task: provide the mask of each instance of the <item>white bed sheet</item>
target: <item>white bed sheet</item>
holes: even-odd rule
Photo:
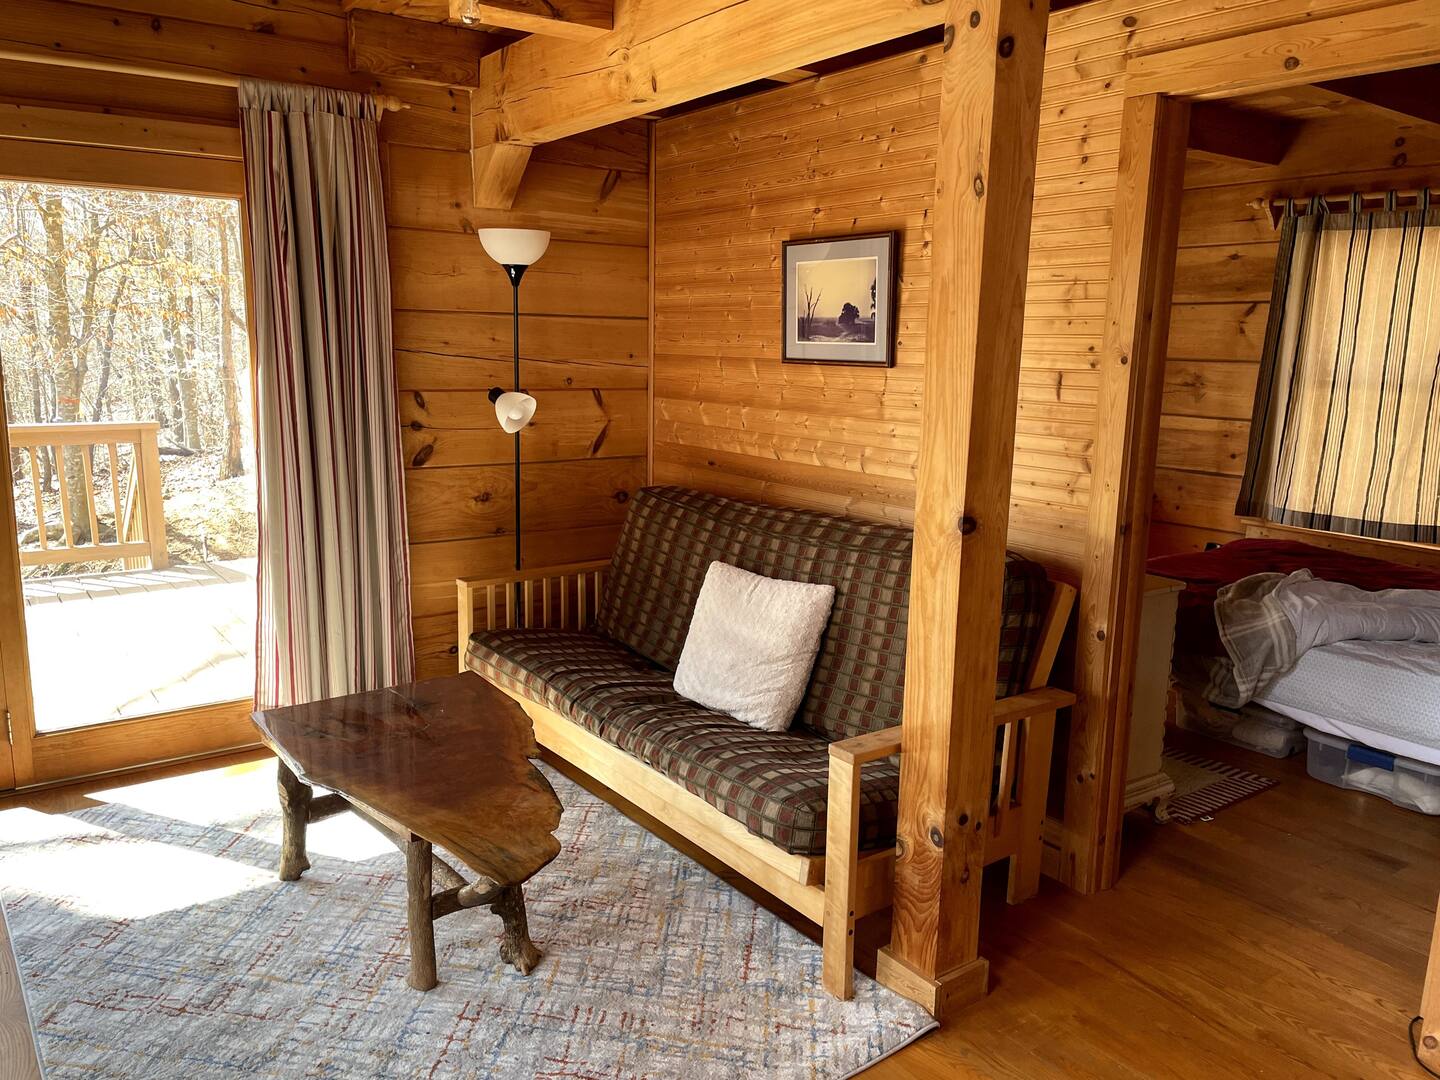
[[[1440,644],[1413,642],[1347,641],[1308,650],[1292,670],[1276,679],[1257,700],[1262,705],[1317,730],[1398,755],[1440,765]]]

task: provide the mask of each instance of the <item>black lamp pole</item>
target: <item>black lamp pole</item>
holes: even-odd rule
[[[521,607],[522,587],[518,579],[522,560],[521,535],[522,524],[521,511],[521,436],[518,430],[514,436],[514,567],[518,578],[514,583],[514,609],[517,613],[517,625],[522,627],[526,624],[528,613]],[[519,310],[518,299],[520,283],[526,269],[525,265],[504,264],[504,269],[512,285],[513,392],[521,392],[520,379]]]

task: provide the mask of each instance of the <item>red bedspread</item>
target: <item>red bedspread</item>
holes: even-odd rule
[[[1317,578],[1349,584],[1372,591],[1390,588],[1416,588],[1440,590],[1440,572],[1308,545],[1299,542],[1262,539],[1240,539],[1209,551],[1155,557],[1147,561],[1148,572],[1186,582],[1187,586],[1180,598],[1175,651],[1216,657],[1225,655],[1212,614],[1217,589],[1249,575],[1269,571],[1285,573],[1308,568]]]

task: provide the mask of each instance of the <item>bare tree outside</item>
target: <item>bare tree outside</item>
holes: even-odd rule
[[[0,360],[3,364],[6,422],[13,425],[157,421],[170,561],[188,563],[255,555],[253,454],[249,425],[251,391],[238,204],[232,200],[0,181]],[[95,521],[85,490],[110,491],[109,457],[102,447],[69,446],[40,451],[34,464],[43,494],[42,513],[36,515],[30,455],[13,449],[9,463],[22,549],[62,535],[61,498],[68,504],[72,545],[115,541],[115,515]],[[27,577],[74,573],[79,566],[64,563],[26,567]]]

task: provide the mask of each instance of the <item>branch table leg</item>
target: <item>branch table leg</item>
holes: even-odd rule
[[[530,939],[522,886],[516,885],[503,888],[491,907],[492,912],[501,917],[503,924],[503,934],[500,946],[501,959],[510,964],[523,975],[528,975],[538,963],[541,955]]]
[[[437,985],[432,896],[433,857],[431,843],[412,834],[405,846],[407,866],[408,916],[410,939],[410,961],[409,984],[417,990],[428,991]]]
[[[283,761],[277,761],[277,773],[279,798],[283,819],[283,833],[280,857],[279,878],[284,881],[295,881],[311,866],[306,854],[306,832],[313,795],[313,787],[302,782]]]

